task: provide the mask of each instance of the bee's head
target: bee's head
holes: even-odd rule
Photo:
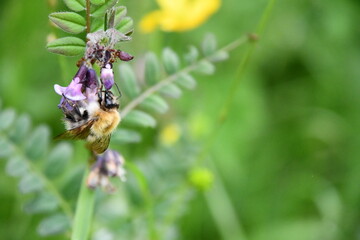
[[[117,100],[117,96],[116,98],[111,91],[105,90],[107,91],[102,92],[101,97],[99,100],[101,106],[106,109],[110,109],[119,108],[119,104]]]

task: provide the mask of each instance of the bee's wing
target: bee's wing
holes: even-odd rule
[[[66,139],[85,139],[89,136],[90,132],[90,130],[95,121],[96,120],[89,120],[89,121],[82,125],[76,128],[68,130],[65,132],[55,137],[55,140]]]

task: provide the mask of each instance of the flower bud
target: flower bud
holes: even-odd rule
[[[86,74],[86,80],[85,85],[87,88],[94,89],[98,87],[98,81],[96,73],[94,69],[88,69],[87,73]]]
[[[114,76],[112,68],[110,64],[107,64],[104,69],[103,67],[101,70],[101,79],[106,89],[107,90],[111,89],[114,84]]]
[[[129,61],[133,59],[134,57],[126,52],[122,51],[118,51],[117,53],[117,57],[118,56],[120,60],[125,61]]]
[[[75,73],[74,79],[77,78],[81,79],[80,80],[80,82],[82,82],[84,78],[85,78],[87,74],[88,69],[84,64],[82,65],[81,65],[79,69],[76,74]]]

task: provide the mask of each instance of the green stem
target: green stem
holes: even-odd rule
[[[95,191],[88,188],[86,182],[87,176],[89,171],[87,166],[85,170],[79,196],[78,198],[76,210],[74,219],[73,230],[71,240],[88,240],[91,227],[95,201]]]
[[[220,52],[225,51],[231,51],[235,49],[241,45],[251,40],[251,37],[245,36],[243,36],[228,45],[217,51],[213,54],[198,61],[182,69],[176,73],[169,76],[146,90],[136,98],[133,100],[128,104],[126,106],[121,112],[121,115],[123,119],[129,112],[135,108],[140,104],[148,97],[154,93],[158,91],[165,86],[177,80],[179,75],[184,73],[188,73],[196,69],[197,65],[202,61],[207,60],[211,60],[214,56]]]
[[[83,180],[81,186],[80,192],[78,197],[75,214],[74,218],[73,229],[72,233],[71,240],[85,240],[89,239],[92,222],[95,202],[95,191],[88,188],[86,182],[89,171],[89,166],[86,166],[86,170],[84,172]],[[90,4],[90,0],[86,0],[86,31],[88,34],[91,30],[91,23]]]
[[[91,12],[90,5],[90,0],[86,0],[86,33],[90,33],[91,29],[91,15],[90,10]],[[106,23],[105,24],[106,26]]]

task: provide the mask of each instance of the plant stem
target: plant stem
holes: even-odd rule
[[[90,33],[91,29],[91,15],[90,10],[91,12],[90,5],[90,0],[86,0],[86,33]]]
[[[251,37],[247,36],[243,36],[219,50],[212,55],[201,59],[194,63],[186,67],[174,74],[169,76],[146,90],[143,93],[133,100],[128,104],[126,106],[121,112],[121,115],[123,119],[129,112],[135,108],[140,104],[148,97],[162,88],[167,85],[173,82],[177,79],[179,75],[184,73],[188,73],[196,69],[198,63],[205,60],[211,60],[211,58],[219,52],[224,51],[231,51],[235,49],[241,45],[251,40]]]
[[[87,166],[85,170],[79,196],[78,198],[76,210],[74,219],[73,230],[71,240],[87,240],[89,237],[90,229],[92,224],[92,220],[94,208],[95,200],[95,191],[88,188],[86,184],[86,180],[89,171]]]
[[[92,223],[95,201],[95,191],[88,188],[86,182],[89,171],[89,167],[90,166],[86,165],[80,190],[76,206],[76,209],[74,218],[73,229],[72,233],[71,240],[88,240]],[[88,34],[91,30],[90,0],[86,0],[86,31]]]

